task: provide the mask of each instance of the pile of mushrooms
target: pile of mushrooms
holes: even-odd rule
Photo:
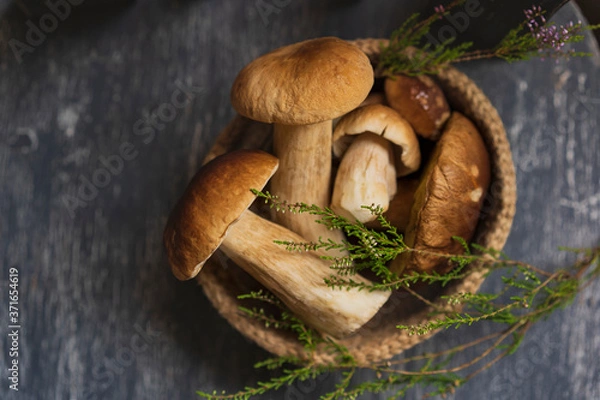
[[[385,79],[385,92],[374,91],[374,73],[368,57],[354,45],[336,38],[329,37],[305,41],[281,48],[257,58],[240,72],[232,87],[231,102],[238,113],[253,120],[273,124],[273,155],[260,150],[239,150],[214,158],[200,169],[171,213],[163,235],[172,273],[180,280],[192,279],[200,272],[205,262],[217,251],[221,251],[275,295],[293,312],[308,324],[326,335],[339,339],[352,334],[369,321],[388,300],[390,292],[331,289],[323,280],[331,275],[330,263],[314,252],[290,252],[274,241],[309,242],[329,239],[340,242],[346,239],[342,231],[328,229],[311,215],[274,212],[269,221],[248,210],[256,198],[251,189],[261,190],[268,184],[271,193],[290,203],[301,202],[331,208],[341,215],[377,228],[375,217],[361,206],[380,205],[388,218],[405,236],[406,245],[424,251],[404,253],[390,264],[393,272],[446,270],[446,264],[436,253],[460,253],[462,249],[451,237],[456,235],[471,240],[490,179],[489,159],[484,144],[475,127],[466,117],[450,109],[442,91],[431,78],[395,76]],[[368,279],[358,276],[354,280],[367,283]],[[329,255],[345,256],[343,251]],[[434,147],[432,152],[422,150]]]

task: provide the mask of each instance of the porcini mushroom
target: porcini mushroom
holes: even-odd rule
[[[363,223],[374,220],[376,216],[369,210],[362,207],[364,205],[378,205],[387,211],[389,202],[396,192],[396,176],[393,151],[389,142],[380,136],[368,131],[357,136],[344,154],[341,162],[337,171],[330,208],[338,214],[351,220],[357,220]]]
[[[390,269],[397,274],[407,270],[447,272],[448,266],[447,259],[433,254],[461,254],[464,249],[453,237],[460,237],[468,242],[472,239],[479,217],[482,204],[490,182],[490,165],[488,153],[481,137],[473,123],[463,115],[457,112],[453,112],[423,172],[415,196],[404,239],[407,246],[418,251],[414,252],[404,252],[391,263]]]
[[[311,252],[291,252],[273,241],[280,240],[302,243],[305,239],[287,229],[260,217],[247,209],[256,197],[249,189],[262,189],[278,167],[278,160],[273,156],[259,150],[241,150],[217,157],[203,167],[193,179],[170,215],[164,234],[164,240],[173,274],[180,280],[191,279],[198,274],[208,258],[219,248],[239,266],[276,295],[293,312],[308,324],[322,332],[336,338],[344,337],[355,331],[373,317],[390,296],[389,292],[371,292],[354,290],[333,290],[323,282],[331,273],[328,262]],[[368,282],[365,278],[353,277],[361,282]]]
[[[333,152],[338,157],[342,157],[335,180],[331,204],[331,208],[341,215],[364,223],[374,220],[375,216],[362,206],[374,204],[379,205],[386,211],[396,191],[396,177],[409,174],[419,169],[420,155],[418,140],[411,126],[391,108],[378,104],[373,104],[358,108],[344,116],[338,123],[333,135]]]
[[[280,168],[271,181],[271,192],[286,201],[313,204],[324,207],[329,205],[331,177],[331,150],[332,120],[357,107],[367,96],[374,82],[373,69],[367,56],[356,46],[335,37],[327,37],[309,40],[284,47],[259,57],[242,69],[232,86],[231,99],[233,107],[242,115],[255,120],[274,124],[274,153],[280,160]],[[310,215],[293,215],[289,213],[275,213],[273,219],[309,240],[317,242],[320,237],[331,238],[337,242],[344,239],[340,230],[328,230],[324,225],[315,223],[315,217]]]
[[[426,139],[437,140],[444,124],[450,116],[450,109],[442,89],[435,83],[431,77],[424,75],[413,77],[402,75],[397,75],[386,78],[384,85],[386,99],[389,105],[408,121],[417,133]]]

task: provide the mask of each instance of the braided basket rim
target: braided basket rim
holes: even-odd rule
[[[516,177],[509,144],[503,124],[497,111],[479,87],[464,74],[452,67],[440,71],[436,78],[453,108],[461,112],[472,120],[478,128],[489,152],[492,172],[492,181],[489,192],[492,200],[484,218],[479,220],[477,231],[473,241],[483,246],[501,250],[509,235],[516,208]],[[305,359],[310,357],[315,364],[326,364],[334,361],[335,355],[321,347],[308,356],[299,341],[289,333],[273,328],[266,328],[262,322],[247,317],[239,311],[239,301],[234,290],[236,283],[226,269],[222,269],[216,254],[207,263],[197,278],[210,302],[229,323],[246,337],[268,351],[279,356],[293,356]],[[379,323],[362,329],[350,337],[340,341],[360,365],[386,360],[433,336],[437,332],[432,332],[425,335],[410,335],[405,331],[396,328],[397,320],[390,321],[380,318]],[[240,121],[235,119],[219,135],[204,162],[230,150],[235,140],[235,133],[241,130]],[[443,293],[476,292],[484,280],[485,271],[479,269],[450,288]],[[387,39],[361,39],[350,42],[361,48],[376,67],[381,46],[387,44]],[[431,307],[425,307],[401,322],[405,324],[423,324],[432,318],[427,316],[431,311]],[[447,303],[436,300],[439,306],[448,307]]]

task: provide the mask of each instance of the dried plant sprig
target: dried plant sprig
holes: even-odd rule
[[[455,38],[451,38],[441,43],[434,44],[430,42],[423,43],[433,23],[465,1],[455,1],[446,7],[438,6],[434,8],[434,14],[420,22],[416,13],[397,30],[393,33],[387,46],[382,47],[379,68],[385,75],[404,74],[408,75],[435,74],[451,64],[480,59],[500,58],[510,62],[530,59],[535,57],[556,59],[583,56],[589,56],[587,52],[578,52],[572,49],[568,50],[566,45],[579,42],[584,39],[584,32],[599,29],[600,25],[585,25],[580,21],[558,26],[552,22],[546,20],[545,11],[539,6],[534,5],[529,9],[524,10],[524,21],[509,32],[494,48],[482,50],[472,50],[472,43],[468,42],[455,45]]]
[[[458,264],[447,282],[442,276],[419,273],[389,281],[388,285],[401,288],[432,306],[433,321],[423,325],[398,325],[399,329],[407,330],[411,334],[427,334],[433,330],[462,327],[486,321],[496,324],[499,328],[494,333],[440,352],[360,365],[344,346],[306,326],[289,312],[271,295],[260,292],[241,297],[267,302],[283,309],[280,323],[276,324],[259,309],[246,314],[258,319],[270,328],[291,330],[296,333],[306,352],[305,357],[277,357],[260,362],[254,367],[281,370],[281,375],[233,394],[197,392],[201,397],[209,399],[248,399],[268,393],[299,381],[315,378],[321,374],[337,371],[343,373],[334,390],[323,395],[320,399],[355,399],[362,394],[395,391],[390,398],[399,398],[416,385],[429,388],[429,395],[449,394],[478,374],[488,369],[501,359],[517,351],[526,334],[535,323],[547,317],[558,309],[568,306],[578,293],[600,277],[600,247],[585,249],[562,249],[574,253],[578,259],[571,265],[549,273],[527,263],[511,260],[501,252],[462,242],[466,253],[460,256],[444,255]],[[463,309],[460,313],[425,299],[409,287],[411,282],[436,282],[448,283],[481,268],[491,271],[502,270],[504,287],[497,293],[460,293],[440,297],[451,305],[462,304]],[[320,222],[334,228],[370,236],[379,234],[359,223],[336,217],[330,210],[299,204],[285,206],[269,193],[256,193],[275,208],[307,212],[323,217]],[[311,355],[320,345],[336,355],[335,361],[327,365],[314,364]],[[480,349],[478,355],[464,363],[455,362],[455,356],[466,349]],[[358,370],[369,370],[375,372],[375,379],[357,382],[353,378]],[[408,252],[400,235],[392,229],[392,235],[386,239]],[[379,260],[381,256],[367,249],[366,252],[374,260]],[[378,207],[372,207],[378,218],[383,218]],[[400,367],[409,363],[415,364],[416,368],[408,369]],[[364,288],[370,290],[389,290],[385,287]],[[335,284],[352,285],[350,280]],[[369,247],[364,242],[357,247]],[[343,246],[350,246],[346,241]]]
[[[435,46],[430,42],[423,43],[424,39],[429,32],[433,24],[457,6],[463,4],[466,0],[457,0],[445,7],[440,5],[434,8],[435,13],[422,20],[419,20],[420,14],[416,13],[412,15],[396,30],[392,34],[388,45],[382,47],[378,66],[379,72],[389,75],[402,73],[408,75],[433,74],[438,73],[440,68],[449,64],[464,55],[473,44],[469,42],[452,47],[453,37]]]
[[[358,271],[367,267],[377,275],[384,284],[395,280],[399,278],[387,268],[386,264],[402,252],[408,250],[396,228],[391,225],[383,216],[383,208],[373,205],[364,207],[372,212],[383,227],[383,231],[376,231],[368,228],[358,221],[352,221],[335,213],[330,209],[302,203],[288,203],[267,192],[254,191],[258,198],[263,200],[272,208],[280,212],[308,213],[319,217],[316,222],[323,224],[329,229],[341,229],[349,239],[340,243],[336,243],[330,240],[326,241],[320,239],[318,243],[311,242],[305,243],[297,243],[282,241],[276,243],[286,246],[288,251],[306,251],[339,249],[343,248],[348,251],[349,256],[343,257],[321,256],[332,263],[331,268],[339,272],[339,275],[353,275]],[[369,290],[377,288],[364,287]]]

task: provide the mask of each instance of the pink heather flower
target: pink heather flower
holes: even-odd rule
[[[532,33],[539,28],[540,24],[538,23],[538,17],[542,23],[542,25],[546,23],[546,19],[542,16],[543,12],[540,6],[532,5],[531,9],[524,10],[524,13],[527,20],[527,25]]]
[[[445,7],[443,5],[439,5],[434,7],[434,11],[439,14],[443,14],[445,11]]]
[[[543,15],[543,12],[540,6],[532,6],[531,9],[523,10],[527,20],[526,24],[530,31],[537,41],[540,53],[550,50],[560,52],[568,41],[576,34],[580,31],[581,25],[580,21],[576,24],[570,23],[565,26],[546,25],[547,21]]]

